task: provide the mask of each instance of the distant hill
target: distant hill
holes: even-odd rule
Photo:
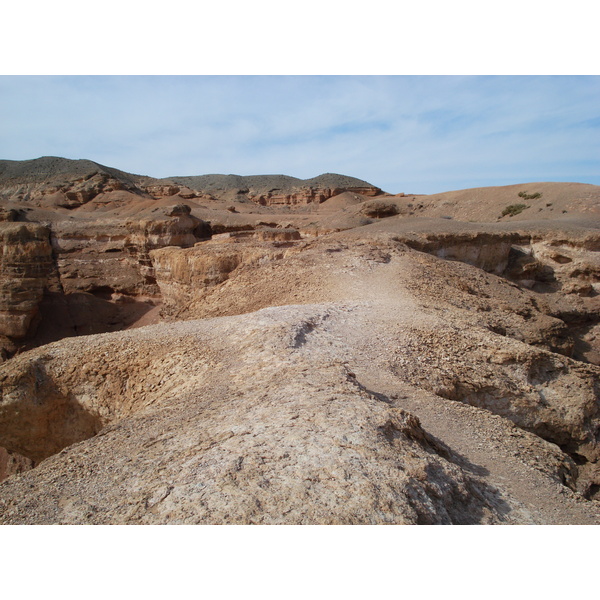
[[[76,160],[50,156],[20,161],[0,160],[0,185],[15,183],[48,183],[60,180],[80,179],[98,173],[105,173],[116,179],[131,184],[140,185],[163,182],[184,185],[194,190],[211,191],[253,188],[259,190],[288,190],[311,187],[324,188],[365,188],[380,189],[364,180],[340,174],[327,173],[305,180],[280,174],[243,176],[232,174],[212,174],[155,178],[143,175],[132,174],[85,159]]]
[[[14,183],[48,183],[60,180],[68,181],[72,179],[84,179],[97,173],[105,173],[114,178],[134,184],[141,176],[131,174],[84,159],[75,160],[58,157],[47,156],[35,159],[19,161],[7,160],[0,160],[0,185]]]

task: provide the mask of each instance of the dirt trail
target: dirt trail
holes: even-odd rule
[[[352,314],[341,313],[327,325],[329,334],[341,340],[348,351],[347,360],[358,381],[370,392],[387,397],[394,405],[416,415],[425,429],[457,455],[461,466],[497,488],[511,507],[508,522],[539,524],[600,524],[600,502],[589,501],[535,467],[539,460],[539,445],[530,441],[537,436],[519,429],[510,421],[486,410],[442,398],[410,385],[395,376],[391,369],[392,360],[401,350],[410,328],[435,328],[445,325],[440,317],[424,313],[413,296],[402,283],[414,276],[413,265],[400,259],[390,262],[373,263],[369,273],[350,267],[338,279],[340,295],[353,302]],[[515,438],[523,438],[523,443],[518,443],[515,451]]]

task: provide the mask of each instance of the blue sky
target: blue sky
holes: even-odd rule
[[[47,155],[89,159],[130,172],[158,177],[212,173],[260,174],[276,172],[307,179],[328,171],[362,178],[390,192],[432,193],[461,188],[541,181],[573,181],[600,184],[600,76],[0,76],[0,159],[22,160]]]

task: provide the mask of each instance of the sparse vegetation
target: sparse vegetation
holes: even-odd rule
[[[523,191],[518,193],[518,196],[524,199],[525,200],[532,200],[537,199],[542,197],[542,193],[540,193],[528,194],[527,191]]]
[[[528,205],[520,203],[516,204],[512,204],[507,206],[502,212],[502,217],[507,216],[514,216],[519,214],[529,207]]]

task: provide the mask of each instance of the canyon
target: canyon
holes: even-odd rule
[[[328,173],[304,180],[282,175],[202,175],[158,179],[128,173],[90,161],[47,157],[26,161],[0,161],[0,524],[600,524],[600,186],[577,183],[542,182],[446,192],[434,195],[390,194],[366,181]]]

